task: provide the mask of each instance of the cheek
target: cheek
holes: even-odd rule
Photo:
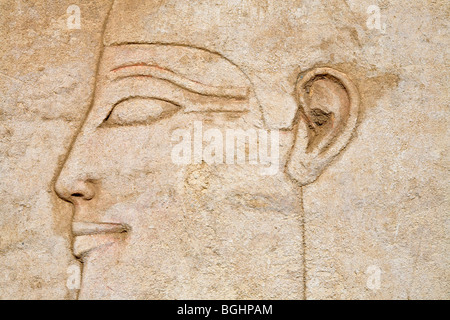
[[[97,133],[90,139],[91,153],[101,163],[98,163],[110,171],[114,171],[118,170],[124,172],[136,170],[149,172],[153,172],[160,166],[170,161],[170,156],[171,146],[170,137],[165,132],[156,130],[146,126],[139,126],[135,127],[121,127],[105,129],[99,129]]]
[[[145,193],[164,199],[168,193],[173,193],[171,190],[175,184],[181,168],[172,163],[171,156],[172,145],[168,127],[158,126],[137,126],[135,127],[122,127],[99,129],[89,139],[89,158],[96,176],[102,183],[103,192],[115,196],[119,196],[121,201],[125,198],[135,198]]]

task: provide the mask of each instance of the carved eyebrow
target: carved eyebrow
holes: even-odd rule
[[[200,82],[189,79],[170,70],[157,65],[153,65],[142,63],[137,64],[125,65],[112,69],[111,71],[115,76],[111,81],[116,81],[121,79],[135,77],[151,77],[165,80],[182,88],[191,92],[206,96],[231,98],[241,100],[248,98],[249,92],[249,87],[240,87],[212,86],[204,84]]]

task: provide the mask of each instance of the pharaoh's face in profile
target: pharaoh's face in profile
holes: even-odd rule
[[[263,99],[246,73],[224,55],[186,44],[114,44],[105,47],[100,63],[93,104],[77,136],[55,185],[56,191],[61,198],[73,204],[73,251],[84,264],[80,298],[197,299],[282,298],[302,298],[303,244],[301,197],[301,186],[315,180],[323,169],[347,143],[356,121],[358,101],[355,88],[343,73],[328,68],[313,69],[298,75],[292,89],[298,108],[287,127],[279,133],[279,170],[273,175],[264,175],[252,164],[209,164],[202,161],[181,166],[173,161],[174,133],[182,131],[194,134],[193,122],[202,122],[203,130],[250,129],[269,129],[264,116]]]

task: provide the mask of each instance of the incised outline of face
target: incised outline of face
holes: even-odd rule
[[[83,276],[79,299],[301,299],[304,293],[303,214],[301,199],[301,187],[316,180],[323,170],[348,143],[356,126],[359,104],[358,90],[346,75],[332,68],[324,67],[300,70],[283,65],[283,72],[297,75],[284,81],[292,86],[283,95],[295,102],[292,115],[284,108],[286,123],[275,129],[266,111],[273,114],[276,103],[269,97],[281,97],[274,87],[261,85],[259,81],[269,74],[264,70],[256,77],[256,71],[229,58],[238,55],[207,41],[200,47],[203,29],[182,20],[189,29],[157,25],[156,32],[164,29],[168,40],[163,42],[144,28],[138,41],[107,41],[101,57],[92,106],[78,134],[55,184],[57,195],[74,205],[73,223],[74,255],[83,262]],[[279,130],[280,169],[274,175],[263,175],[251,164],[209,164],[202,162],[183,165],[175,164],[172,159],[173,133],[178,130],[192,131],[194,122],[202,122],[203,130],[252,129]],[[148,12],[155,21],[161,16],[170,15],[176,6],[173,1],[145,1],[134,12]],[[128,29],[118,30],[116,21],[123,21],[122,2],[116,2],[113,7],[106,38],[118,33],[120,39]],[[248,39],[247,54],[251,51],[253,40]],[[218,22],[210,21],[207,25],[214,30]],[[297,45],[287,40],[286,47]]]

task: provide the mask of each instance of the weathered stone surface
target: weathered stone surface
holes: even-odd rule
[[[262,299],[449,299],[448,92],[448,21],[450,7],[446,1],[349,1],[339,0],[227,1],[123,0],[109,1],[47,1],[1,0],[0,120],[0,299]],[[234,153],[227,146],[231,129],[254,133],[255,140]],[[178,153],[189,135],[189,164]],[[269,150],[267,164],[257,152]],[[248,158],[240,163],[239,151]],[[264,148],[265,134],[270,143]]]

